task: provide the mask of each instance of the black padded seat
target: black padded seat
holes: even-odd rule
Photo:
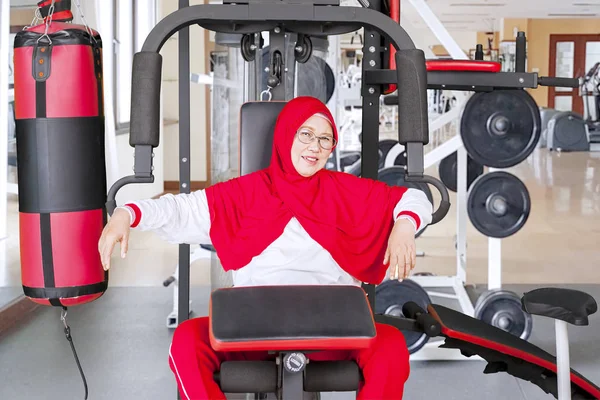
[[[528,313],[565,321],[571,324],[581,326],[588,325],[588,316],[597,312],[597,304],[594,298],[590,295],[584,292],[576,290],[560,288],[541,288],[525,293],[522,298],[522,309]]]
[[[239,139],[240,145],[240,175],[248,174],[268,167],[271,159],[274,130],[275,124],[278,116],[287,102],[283,101],[262,101],[260,102],[250,102],[246,103],[241,106],[239,130],[240,135]]]
[[[282,351],[289,350],[293,351],[342,350],[368,348],[376,336],[374,319],[364,290],[358,286],[334,285],[287,285],[279,286],[238,287],[218,289],[211,294],[209,309],[211,346],[217,351],[246,351],[263,350]]]

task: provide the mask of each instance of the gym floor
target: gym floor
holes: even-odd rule
[[[85,306],[70,308],[68,316],[75,345],[89,385],[91,400],[129,398],[162,399],[176,398],[176,387],[166,359],[172,332],[165,327],[166,317],[172,308],[173,289],[161,287],[163,280],[173,273],[177,260],[178,246],[165,243],[151,233],[132,232],[127,259],[114,257],[109,290],[102,298]],[[600,255],[600,230],[597,226],[600,209],[600,178],[599,173],[600,153],[559,153],[537,148],[528,160],[509,170],[525,182],[532,198],[532,210],[527,224],[517,234],[502,241],[502,279],[504,287],[519,293],[541,286],[561,286],[587,291],[600,301],[600,275],[595,268]],[[83,387],[72,353],[64,336],[59,310],[41,306],[27,323],[5,334],[0,341],[0,399],[83,399]],[[483,375],[484,361],[464,361],[413,361],[405,398],[492,399],[547,399],[551,397],[532,384],[504,374]],[[455,257],[454,238],[456,230],[455,207],[450,212],[444,221],[427,229],[416,243],[425,256],[418,259],[417,272],[432,272],[439,275],[455,274]],[[600,385],[600,315],[590,317],[590,327],[569,327],[572,367],[594,382]],[[10,238],[2,242],[0,287],[17,289],[20,284],[18,245],[17,202],[12,198],[9,203],[9,220]],[[487,240],[469,224],[467,232],[467,283],[485,286],[487,279]],[[192,296],[194,316],[206,315],[210,281],[209,260],[203,259],[192,264]],[[531,342],[554,354],[554,330],[552,321],[535,317]],[[327,394],[324,399],[349,399],[348,394]],[[433,169],[428,174],[437,175]]]

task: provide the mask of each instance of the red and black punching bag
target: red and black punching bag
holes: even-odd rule
[[[36,303],[67,307],[94,301],[106,291],[109,275],[102,267],[97,244],[106,221],[106,183],[102,67],[102,47],[100,35],[86,26],[63,22],[72,20],[69,0],[47,0],[37,3],[45,23],[18,32],[14,42],[15,111],[18,166],[21,273],[24,294]]]

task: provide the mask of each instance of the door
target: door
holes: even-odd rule
[[[558,77],[579,78],[584,77],[593,65],[600,60],[600,35],[550,35],[550,44],[549,75]],[[553,87],[549,87],[548,100],[548,106],[562,111],[572,111],[583,116],[587,114],[584,107],[584,101],[580,94],[580,89]]]

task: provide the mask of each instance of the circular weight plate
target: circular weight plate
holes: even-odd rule
[[[384,168],[384,163],[388,153],[391,149],[393,147],[399,142],[391,139],[385,139],[379,141],[378,147],[380,151],[379,156],[379,160],[378,164],[380,170]]]
[[[527,341],[532,331],[533,320],[530,314],[523,311],[520,298],[516,293],[501,289],[497,289],[483,293],[476,302],[474,313],[474,317],[488,324],[496,327],[522,339]]]
[[[390,186],[403,186],[411,188],[418,189],[424,192],[431,203],[433,204],[433,200],[432,193],[429,187],[429,185],[423,182],[405,182],[404,178],[405,176],[405,171],[404,166],[395,166],[391,167],[384,168],[378,171],[378,180],[383,182]],[[426,229],[426,228],[417,233],[416,237],[419,237]]]
[[[394,280],[387,280],[377,286],[376,290],[375,309],[375,314],[385,314],[394,316],[403,317],[402,308],[405,303],[412,300],[426,310],[431,301],[426,291],[419,285],[410,279],[406,279],[402,281]],[[421,349],[429,340],[428,336],[424,333],[408,331],[401,331],[405,338],[410,355]]]
[[[523,182],[515,176],[504,171],[495,171],[483,175],[475,180],[468,192],[467,209],[468,215],[471,222],[479,232],[489,237],[504,238],[512,235],[519,231],[526,223],[531,209],[531,199],[527,188]]]
[[[541,134],[541,121],[539,108],[531,96],[525,90],[496,90],[491,92],[480,92],[473,95],[466,104],[461,120],[460,134],[465,147],[469,155],[480,164],[497,168],[507,168],[518,164],[527,158],[534,150]]]
[[[448,189],[449,190],[455,192],[457,191],[457,153],[455,152],[441,160],[438,169],[439,175],[441,180]],[[473,182],[478,177],[483,174],[484,166],[476,162],[471,157],[467,156],[467,189],[471,186]]]

